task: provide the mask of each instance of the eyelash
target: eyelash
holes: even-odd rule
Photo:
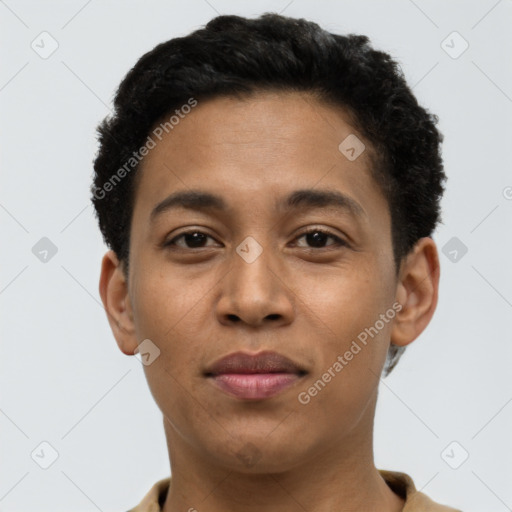
[[[316,233],[321,233],[333,239],[335,243],[325,247],[316,248],[314,247],[305,247],[305,249],[316,250],[329,250],[334,247],[348,247],[349,245],[346,241],[335,235],[328,230],[316,228],[309,228],[298,235],[295,240],[299,239],[309,234]],[[208,237],[213,239],[212,236],[197,229],[186,231],[181,233],[167,242],[164,242],[163,247],[173,249],[171,250],[191,250],[191,251],[203,249],[207,249],[209,247],[189,248],[178,247],[175,249],[175,241],[188,234],[193,234],[197,233],[206,235]]]

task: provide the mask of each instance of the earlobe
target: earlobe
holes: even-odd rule
[[[104,256],[102,260],[100,280],[99,285],[99,291],[108,320],[117,343],[121,351],[127,355],[133,355],[137,345],[132,309],[126,281],[121,264],[114,251],[108,251]]]
[[[391,333],[391,343],[398,346],[406,346],[416,339],[426,327],[432,318],[437,304],[440,272],[439,261],[436,245],[430,237],[424,237],[418,241],[403,263],[401,268],[397,290],[396,299],[403,307],[396,315]]]

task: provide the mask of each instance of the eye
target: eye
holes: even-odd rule
[[[324,248],[326,240],[330,238],[335,242],[327,246],[328,247],[334,246],[338,247],[343,246],[348,246],[348,243],[339,237],[328,231],[323,229],[315,228],[310,228],[297,237],[297,241],[298,240],[305,237],[306,242],[313,245],[309,248],[312,248],[320,249]]]
[[[169,247],[176,246],[183,249],[188,249],[199,248],[203,247],[203,243],[209,238],[214,239],[209,235],[197,230],[189,230],[191,231],[184,232],[170,240],[164,243],[164,247]],[[192,246],[185,246],[177,244],[176,241],[181,239],[183,238],[185,244],[189,244]]]

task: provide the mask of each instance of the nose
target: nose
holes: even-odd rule
[[[221,282],[221,293],[216,305],[216,314],[219,322],[225,325],[241,324],[252,327],[262,327],[268,325],[274,327],[285,325],[293,322],[294,308],[294,295],[291,290],[290,276],[272,255],[270,249],[264,249],[260,255],[253,261],[242,258],[238,253],[234,252],[230,269],[225,277]]]

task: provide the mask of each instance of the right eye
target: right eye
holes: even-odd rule
[[[213,240],[213,237],[202,232],[197,230],[190,230],[180,234],[168,241],[163,244],[164,247],[168,247],[172,249],[175,247],[182,249],[187,249],[202,248],[205,241],[209,238]],[[185,246],[175,243],[183,238]],[[188,244],[192,247],[186,245]]]

